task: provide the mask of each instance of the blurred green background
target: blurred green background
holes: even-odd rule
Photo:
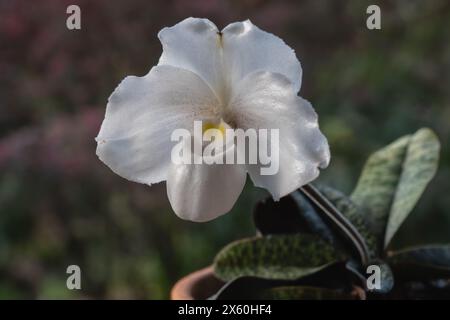
[[[418,206],[396,239],[396,245],[450,241],[450,150],[448,146],[450,135],[450,2],[445,0],[363,1],[280,1],[246,0],[242,1],[174,0],[155,1],[131,0],[120,2],[106,1],[0,1],[0,298],[134,298],[155,299],[168,298],[171,286],[178,278],[210,263],[219,248],[231,241],[254,233],[251,218],[253,204],[267,193],[248,184],[232,212],[212,222],[196,224],[181,220],[173,214],[167,199],[164,183],[148,187],[127,181],[112,173],[95,155],[96,144],[94,140],[104,115],[107,98],[122,78],[129,74],[144,75],[158,60],[162,50],[156,32],[189,16],[209,18],[221,28],[234,21],[250,18],[256,25],[283,38],[296,52],[303,66],[303,85],[300,94],[312,102],[320,117],[320,125],[329,140],[332,152],[332,163],[322,174],[318,181],[348,192],[352,190],[365,159],[373,151],[402,135],[426,125],[436,131],[442,143],[440,170]],[[82,28],[79,32],[66,30],[66,9],[69,4],[79,4],[82,12]],[[82,291],[69,291],[66,287],[66,267],[71,264],[80,265],[82,272]],[[367,30],[366,25],[366,9],[369,4],[378,4],[382,11],[382,30]]]

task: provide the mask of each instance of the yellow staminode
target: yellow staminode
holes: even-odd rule
[[[222,120],[220,123],[204,122],[203,121],[202,128],[202,133],[205,134],[208,130],[212,129],[216,129],[220,131],[223,137],[224,135],[225,137],[226,129],[227,129],[225,124]]]

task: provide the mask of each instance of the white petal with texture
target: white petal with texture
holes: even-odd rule
[[[300,63],[295,54],[294,50],[289,47],[283,40],[276,36],[260,29],[248,21],[233,23],[224,28],[222,37],[223,49],[224,68],[231,78],[231,83],[235,85],[241,80],[251,73],[258,71],[267,71],[282,74],[291,81],[295,92],[300,90],[302,74],[302,69]]]
[[[201,77],[214,91],[219,98],[222,94],[223,74],[221,67],[222,64],[220,39],[217,27],[210,21],[206,19],[192,18],[188,18],[171,27],[167,27],[161,30],[158,35],[163,47],[163,52],[160,58],[158,65],[170,65],[192,71]]]
[[[244,167],[240,165],[218,164],[203,164],[172,164],[170,168],[167,183],[167,191],[169,200],[174,211],[180,218],[197,222],[203,222],[211,220],[220,216],[230,211],[237,200],[245,184],[246,178],[246,172]],[[234,152],[234,146],[227,150],[227,152]]]
[[[175,142],[170,141],[173,130],[180,128],[191,129],[194,120],[208,119],[214,116],[212,111],[218,102],[210,89],[200,77],[189,71],[170,66],[156,66],[146,76],[142,77],[129,76],[124,79],[109,98],[105,117],[97,138],[97,154],[101,160],[111,168],[114,172],[127,179],[141,183],[150,184],[166,180],[168,168],[171,162],[171,150]]]
[[[318,118],[310,103],[296,95],[295,88],[287,78],[280,74],[265,72],[257,72],[247,76],[244,80],[239,83],[232,99],[230,112],[233,121],[238,128],[273,129],[279,129],[279,172],[274,175],[260,175],[261,165],[248,165],[247,169],[254,184],[267,189],[276,200],[315,179],[319,174],[319,168],[323,168],[328,165],[330,157],[329,147],[326,139],[319,129],[318,124]]]

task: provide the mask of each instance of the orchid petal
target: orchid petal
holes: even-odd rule
[[[256,72],[249,75],[239,83],[230,104],[230,112],[232,121],[237,127],[245,129],[251,128],[260,129],[279,129],[279,154],[278,173],[271,175],[261,175],[261,164],[247,165],[247,169],[255,185],[268,189],[276,201],[280,198],[315,179],[319,174],[319,168],[323,168],[328,165],[330,157],[329,147],[326,139],[319,129],[317,115],[309,102],[297,96],[295,86],[284,76],[280,74],[267,72]]]
[[[174,211],[180,218],[197,222],[205,222],[216,218],[230,211],[237,200],[244,187],[246,179],[246,174],[245,167],[241,165],[221,164],[178,164],[172,163],[169,172],[167,182],[167,192],[169,200]],[[233,153],[235,148],[233,145],[224,155],[229,152]]]
[[[213,107],[218,103],[212,92],[202,79],[195,74],[189,71],[170,66],[156,66],[144,77],[129,76],[124,79],[109,98],[105,117],[97,138],[97,156],[116,173],[125,178],[134,181],[147,184],[157,183],[166,179],[171,160],[171,150],[174,144],[170,139],[173,130],[180,128],[192,129],[192,121],[211,118]]]
[[[219,31],[215,25],[210,21],[206,19],[192,18],[188,18],[171,27],[167,27],[161,30],[158,35],[163,47],[163,52],[160,58],[158,65],[169,65],[185,69],[194,72],[199,76],[213,89],[217,96],[221,96],[223,80],[223,73],[221,67],[222,63]]]
[[[224,66],[231,76],[231,83],[236,84],[242,79],[249,74],[256,71],[268,71],[282,74],[292,82],[295,92],[299,92],[301,85],[302,69],[300,63],[295,54],[294,50],[289,47],[283,40],[276,36],[260,29],[248,21],[233,23],[227,26],[222,32]]]

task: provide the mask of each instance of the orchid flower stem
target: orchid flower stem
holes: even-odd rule
[[[316,188],[312,184],[308,184],[300,188],[300,191],[315,205],[320,209],[319,213],[321,217],[337,226],[346,239],[352,243],[358,252],[363,265],[367,265],[369,261],[369,251],[364,239],[358,231],[344,215]]]

